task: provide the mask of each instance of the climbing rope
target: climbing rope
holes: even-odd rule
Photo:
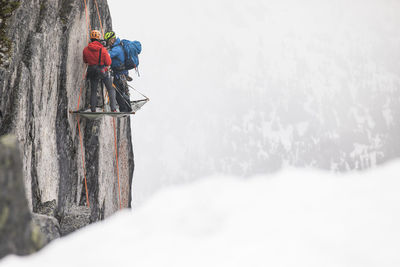
[[[90,22],[88,18],[87,4],[86,0],[84,0],[85,10],[86,25],[88,32],[87,39],[87,43],[89,43],[89,39],[91,27]]]
[[[82,158],[82,163],[84,178],[86,197],[87,206],[90,207],[88,190],[85,163],[85,159],[83,151],[83,143],[79,119],[80,119],[78,114],[77,121],[79,136],[80,145]],[[118,187],[118,191],[119,209],[122,209],[121,196],[120,184],[119,173],[118,148],[117,143],[117,138],[115,122],[115,118],[112,118],[114,133],[115,157],[116,155],[116,170]],[[87,41],[89,44],[91,26],[89,21],[88,12],[87,8],[89,0],[84,0],[86,22],[86,26],[88,30]],[[104,37],[104,31],[97,2],[97,0],[94,0],[96,7],[102,33]],[[81,85],[78,99],[77,110],[79,110],[80,102],[82,91],[83,85]],[[83,79],[85,79],[85,75],[87,70],[87,64],[83,74]],[[107,98],[108,96],[107,92],[106,94]]]
[[[123,94],[121,90],[117,88],[119,87],[115,86],[114,82],[112,85],[117,92],[121,95],[121,97],[128,106],[130,106],[130,104],[125,98],[124,96],[123,98]]]
[[[115,123],[115,118],[112,118],[113,125],[114,131],[114,140],[115,148],[116,162],[117,176],[119,200],[119,208],[122,209],[121,202],[120,184],[119,175],[119,167],[118,154],[117,139]]]
[[[132,86],[128,84],[128,88],[129,87],[140,94],[141,95],[147,100],[149,100],[149,98],[136,89]]]
[[[115,122],[115,118],[112,118],[114,133],[114,141],[115,149],[116,163],[117,181],[118,185],[118,189],[119,209],[122,209],[120,192],[120,188],[119,171],[118,152],[117,139]],[[102,22],[98,6],[97,1],[98,0],[94,0],[96,7],[102,33],[103,38],[104,36],[104,32],[102,24]],[[106,96],[109,98],[108,93]]]
[[[79,135],[79,139],[80,145],[81,150],[82,164],[84,179],[85,188],[86,200],[87,205],[90,209],[90,205],[88,193],[87,180],[86,174],[85,161],[82,136],[80,126],[80,119],[78,114],[77,119],[77,123]],[[87,39],[87,43],[89,43],[90,29],[91,28],[90,23],[88,19],[87,3],[86,0],[84,0],[85,11],[86,27],[88,31]],[[78,111],[79,109],[82,92],[83,87],[85,83],[83,82],[82,82],[80,87],[80,91],[78,99],[77,108]],[[85,75],[87,70],[87,65],[86,65],[83,72],[82,77],[82,81],[86,80],[85,79]],[[76,130],[76,125],[75,128]]]
[[[79,119],[79,114],[77,119],[78,123],[78,126],[79,136],[81,151],[82,160],[83,168],[84,180],[85,184],[86,198],[87,206],[90,207],[89,199],[88,194],[87,181],[86,174],[85,161],[83,153],[83,143],[81,133]]]
[[[79,110],[81,96],[83,87],[85,83],[81,83],[79,96],[78,99],[77,110]],[[86,66],[83,73],[82,80],[85,80],[85,76],[87,69],[87,64]]]
[[[104,32],[102,24],[102,21],[100,15],[98,6],[97,1],[98,0],[94,0],[96,7],[99,20],[102,34],[102,38],[104,38]]]

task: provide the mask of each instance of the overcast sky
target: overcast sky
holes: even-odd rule
[[[348,1],[340,0],[270,1],[206,0],[201,1],[181,0],[152,0],[148,1],[109,1],[114,30],[122,38],[142,41],[143,51],[140,58],[140,78],[135,76],[132,84],[149,97],[151,101],[132,118],[133,137],[135,158],[134,201],[140,202],[156,189],[166,184],[184,182],[215,173],[222,173],[243,176],[276,171],[287,165],[307,166],[339,171],[368,168],[399,156],[400,145],[396,138],[400,133],[398,121],[399,112],[400,22],[397,12],[400,8],[400,2],[393,0],[362,0]]]

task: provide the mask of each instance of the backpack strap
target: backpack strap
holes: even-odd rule
[[[124,46],[122,41],[121,40],[120,44],[124,53],[124,61],[125,61],[126,61],[127,57],[127,53]],[[124,64],[125,65],[125,62],[124,62]],[[124,67],[126,66],[123,67],[126,68]]]
[[[101,61],[102,47],[99,52],[99,58],[98,65],[101,66]]]
[[[119,45],[121,45],[122,49],[124,53],[124,58],[125,56],[124,60],[125,61],[126,61],[126,60],[128,56],[122,41],[121,41]],[[135,63],[134,66],[135,70],[137,68]],[[125,62],[124,63],[125,66],[125,63]],[[126,66],[123,67],[126,68],[124,67]]]

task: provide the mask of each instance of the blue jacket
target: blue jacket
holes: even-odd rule
[[[119,38],[117,38],[115,42],[111,47],[109,51],[109,54],[112,60],[111,68],[114,70],[124,65],[125,59],[125,57],[123,49],[121,45],[120,44],[121,42]]]

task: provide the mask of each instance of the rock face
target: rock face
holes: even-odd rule
[[[37,227],[32,222],[32,218],[25,196],[25,191],[22,172],[22,162],[16,138],[11,136],[6,136],[0,139],[0,258],[10,253],[22,254],[27,254],[35,251],[43,246],[44,240]]]
[[[33,213],[32,216],[32,225],[38,229],[41,234],[41,237],[45,245],[46,244],[50,242],[55,239],[60,237],[60,227],[59,223],[56,218],[49,216]]]
[[[91,222],[100,220],[116,212],[121,204],[122,208],[130,207],[132,174],[134,167],[131,135],[130,118],[113,119],[109,117],[91,121],[71,115],[69,111],[87,107],[89,101],[88,84],[82,79],[86,68],[82,61],[82,50],[87,45],[88,29],[87,22],[94,29],[101,29],[95,1],[86,0],[88,21],[86,22],[85,1],[51,0],[23,0],[8,21],[7,34],[13,45],[11,56],[9,63],[0,67],[0,135],[12,133],[17,136],[22,154],[23,164],[20,170],[23,174],[26,194],[30,210],[58,219],[60,229],[67,229],[61,233],[68,233]],[[112,29],[110,14],[106,0],[97,0],[101,24],[105,32]],[[87,202],[84,178],[86,173],[89,200]],[[118,155],[119,182],[118,184],[116,154]],[[82,148],[80,144],[79,127],[81,132]],[[115,152],[115,137],[117,148]]]

